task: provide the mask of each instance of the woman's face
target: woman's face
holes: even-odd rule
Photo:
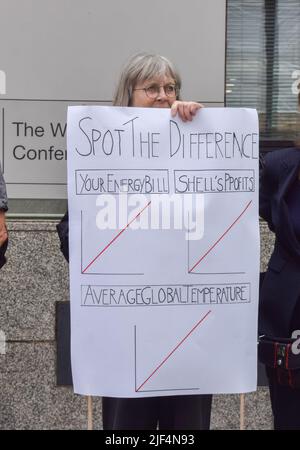
[[[138,107],[151,107],[166,108],[170,108],[176,99],[176,94],[175,90],[172,94],[172,87],[175,87],[175,81],[172,77],[165,75],[166,76],[155,77],[142,82],[138,82],[134,87],[131,100],[131,106]],[[146,91],[143,89],[149,89]],[[155,91],[159,91],[156,94]],[[167,91],[169,95],[166,94]]]

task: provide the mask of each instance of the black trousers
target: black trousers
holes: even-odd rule
[[[181,396],[156,397],[140,398],[115,398],[105,397],[102,399],[103,415],[103,430],[154,430],[158,429],[169,430],[205,430],[209,429],[211,411],[212,395],[186,395]]]

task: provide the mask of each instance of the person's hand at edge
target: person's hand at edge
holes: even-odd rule
[[[171,114],[173,118],[178,113],[179,117],[181,118],[183,122],[191,121],[196,114],[198,110],[204,107],[205,106],[200,103],[199,103],[191,101],[176,101],[172,104],[171,109]]]

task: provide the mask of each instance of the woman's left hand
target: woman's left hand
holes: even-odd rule
[[[171,114],[173,118],[177,113],[182,120],[184,122],[193,120],[193,118],[199,109],[205,107],[201,104],[196,102],[188,101],[176,101],[172,104],[171,109]]]

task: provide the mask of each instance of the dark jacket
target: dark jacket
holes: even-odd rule
[[[300,149],[292,148],[270,152],[266,155],[261,178],[260,195],[260,214],[267,222],[270,228],[275,234],[275,244],[261,288],[260,297],[259,320],[259,333],[273,336],[290,337],[294,320],[294,316],[300,297],[300,242],[294,232],[286,199],[288,191],[296,180],[300,169]]]
[[[1,166],[0,168],[0,209],[6,211],[7,211],[8,207],[7,198],[6,187],[4,179],[1,170]]]

